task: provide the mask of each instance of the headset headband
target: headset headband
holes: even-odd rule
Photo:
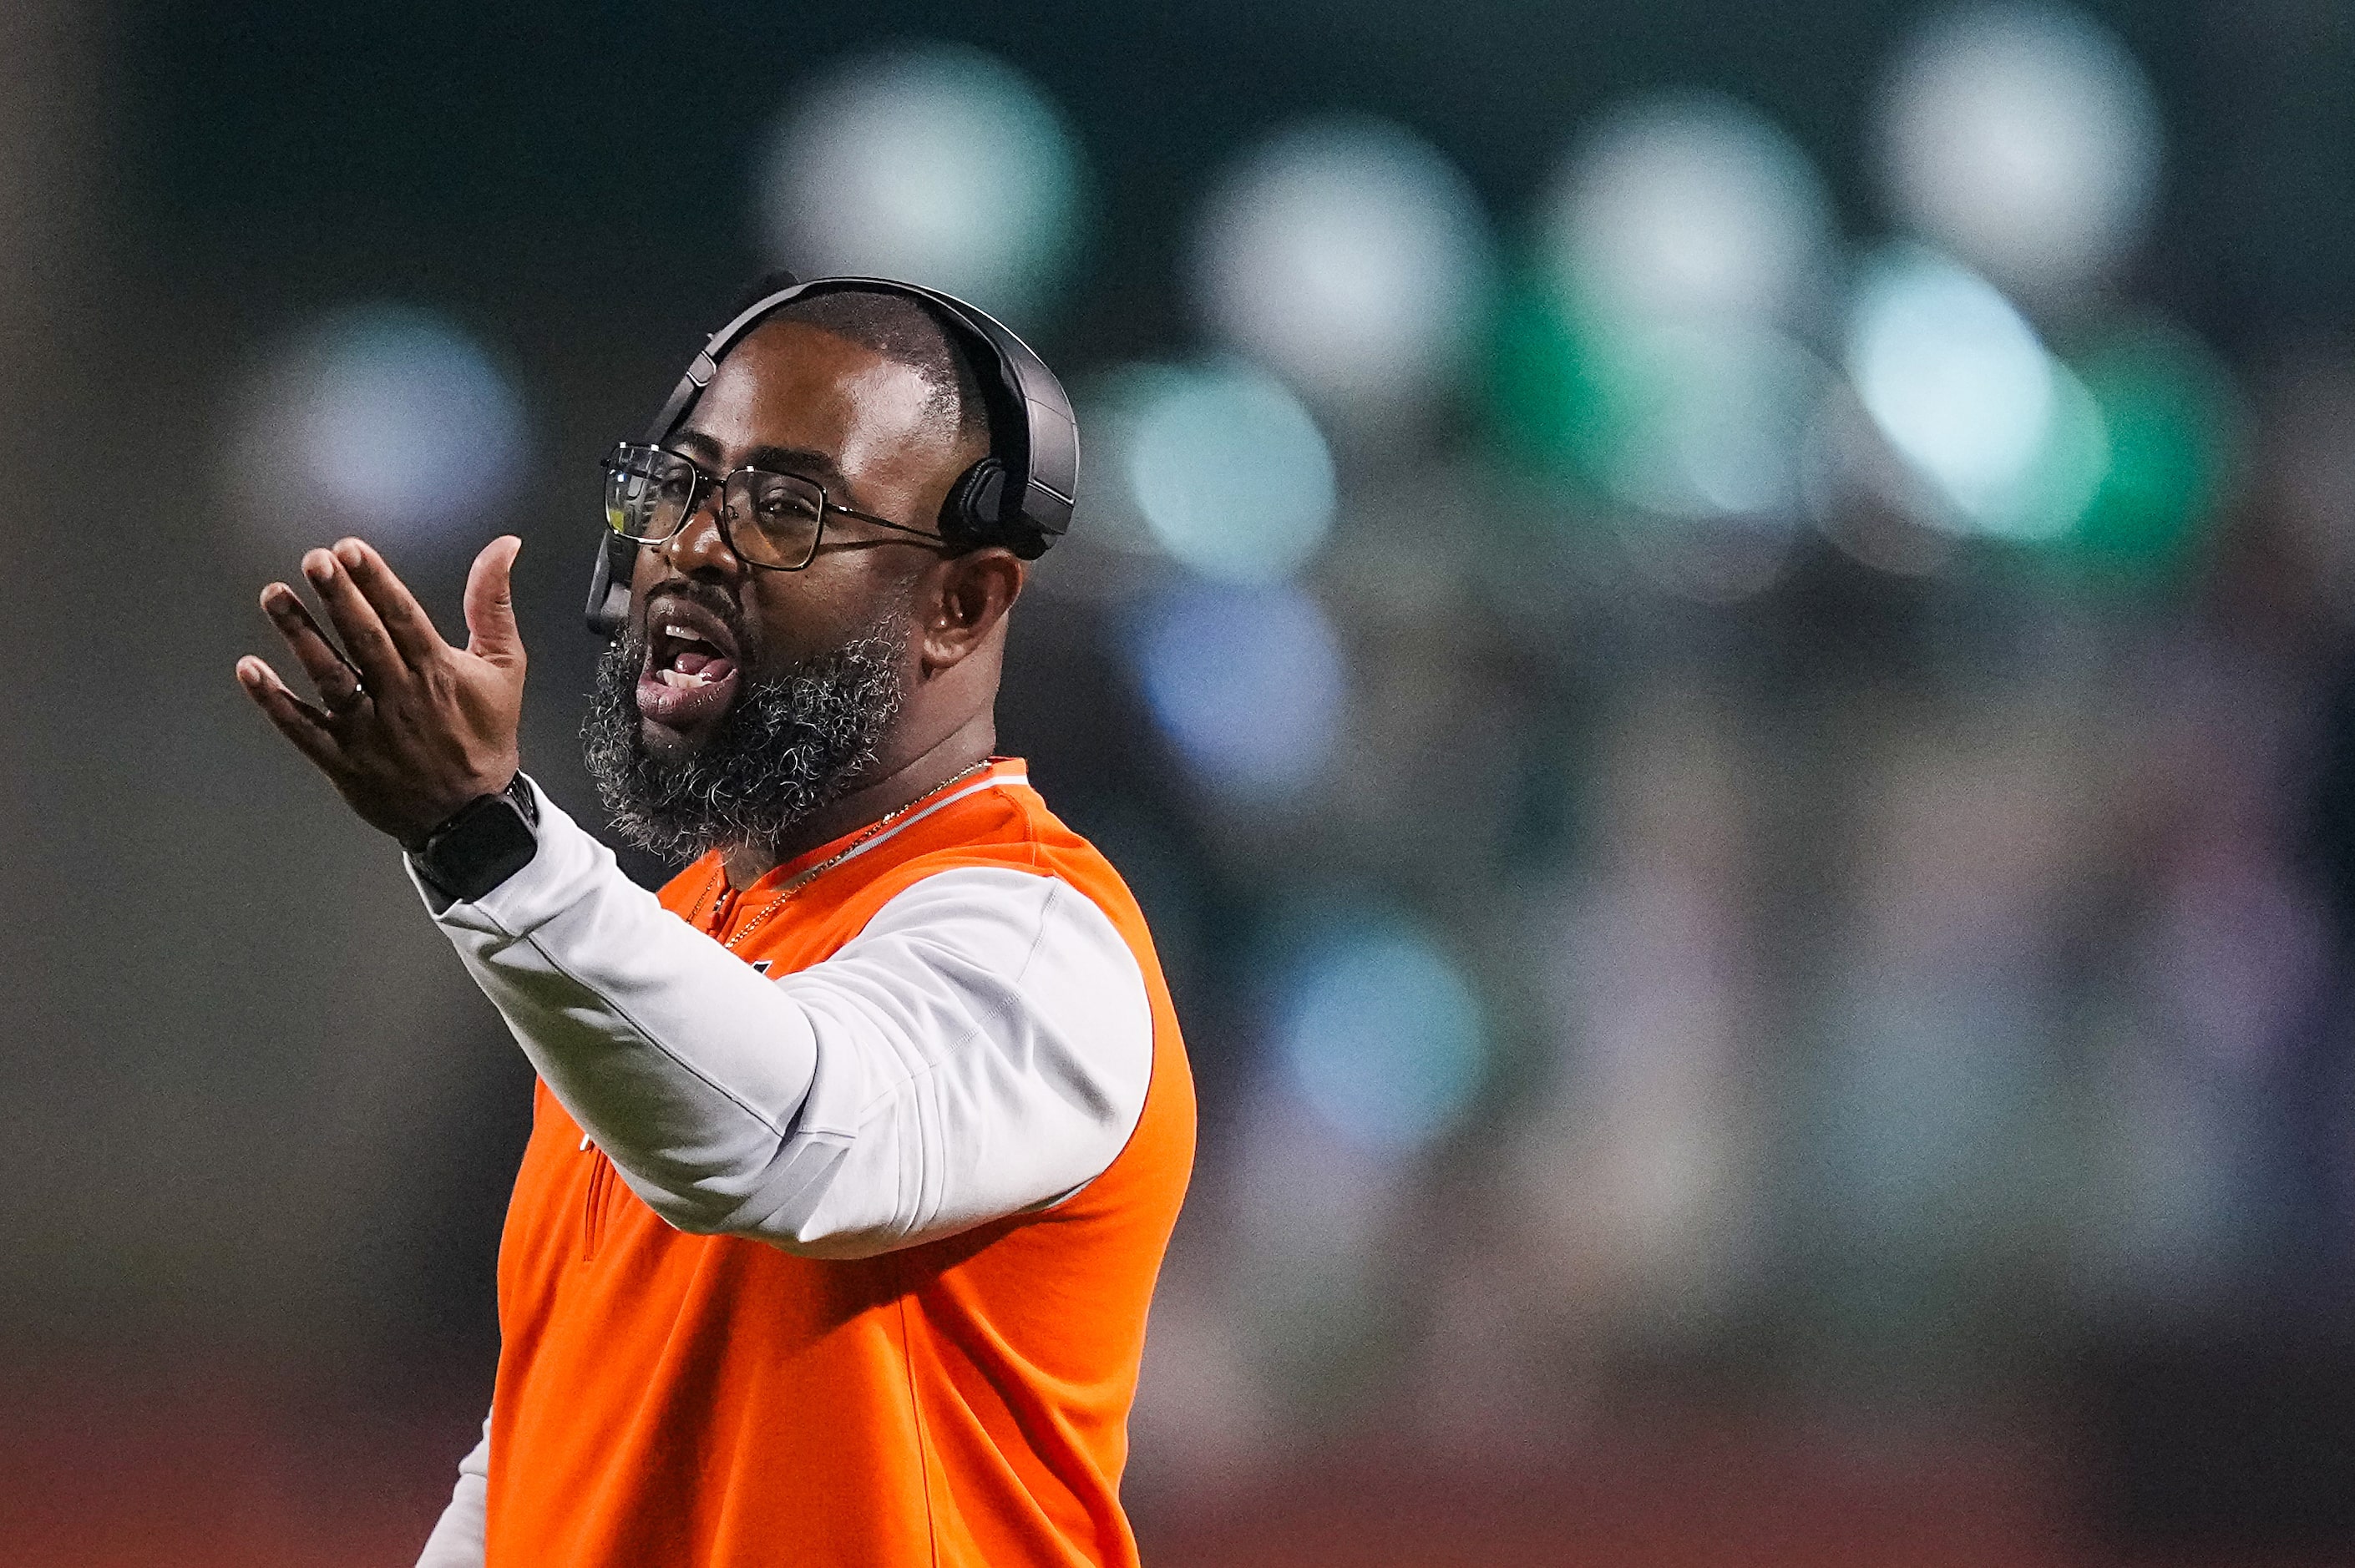
[[[880,278],[831,277],[793,283],[755,300],[710,336],[686,371],[647,431],[646,444],[662,445],[692,409],[728,352],[773,312],[808,295],[837,291],[869,291],[910,297],[932,305],[968,348],[990,415],[991,453],[965,471],[954,487],[942,523],[964,543],[1004,546],[1034,559],[1068,530],[1073,507],[1079,455],[1075,418],[1062,387],[1037,354],[996,319],[963,300],[918,285]],[[634,544],[610,535],[600,551],[586,617],[591,630],[611,637],[625,620]]]
[[[1020,519],[1050,542],[1068,530],[1075,492],[1078,452],[1075,421],[1060,384],[1038,355],[1012,332],[978,308],[943,292],[892,280],[838,276],[795,283],[754,302],[713,334],[682,377],[647,433],[648,444],[665,442],[693,407],[728,352],[774,311],[811,294],[838,291],[887,292],[911,297],[936,305],[969,343],[985,350],[978,366],[992,416],[992,451],[1022,483],[1007,487],[1020,501],[1007,523]]]

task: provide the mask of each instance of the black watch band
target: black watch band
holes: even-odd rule
[[[537,800],[530,786],[518,772],[503,791],[476,798],[432,830],[410,857],[422,878],[457,902],[476,902],[531,862],[537,853]]]

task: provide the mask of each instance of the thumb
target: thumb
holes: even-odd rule
[[[477,556],[471,567],[464,596],[464,611],[470,636],[467,652],[501,667],[519,667],[524,662],[524,651],[511,599],[511,567],[521,548],[521,538],[511,535],[494,539]]]

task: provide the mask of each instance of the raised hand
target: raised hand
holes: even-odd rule
[[[297,594],[282,581],[264,588],[260,601],[319,694],[316,705],[298,698],[263,659],[246,655],[235,667],[240,683],[285,736],[325,774],[360,818],[412,848],[468,801],[505,788],[520,766],[517,737],[527,662],[509,597],[511,567],[522,542],[506,535],[485,547],[471,567],[463,603],[471,640],[463,651],[444,641],[416,599],[372,547],[355,537],[304,556],[301,567],[322,599],[348,658],[325,637]]]

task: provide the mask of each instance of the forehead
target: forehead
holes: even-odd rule
[[[723,360],[681,430],[715,443],[719,460],[732,467],[764,447],[826,453],[846,478],[953,460],[954,435],[934,414],[935,387],[922,374],[879,353],[805,323],[783,321],[766,323],[741,342]]]

